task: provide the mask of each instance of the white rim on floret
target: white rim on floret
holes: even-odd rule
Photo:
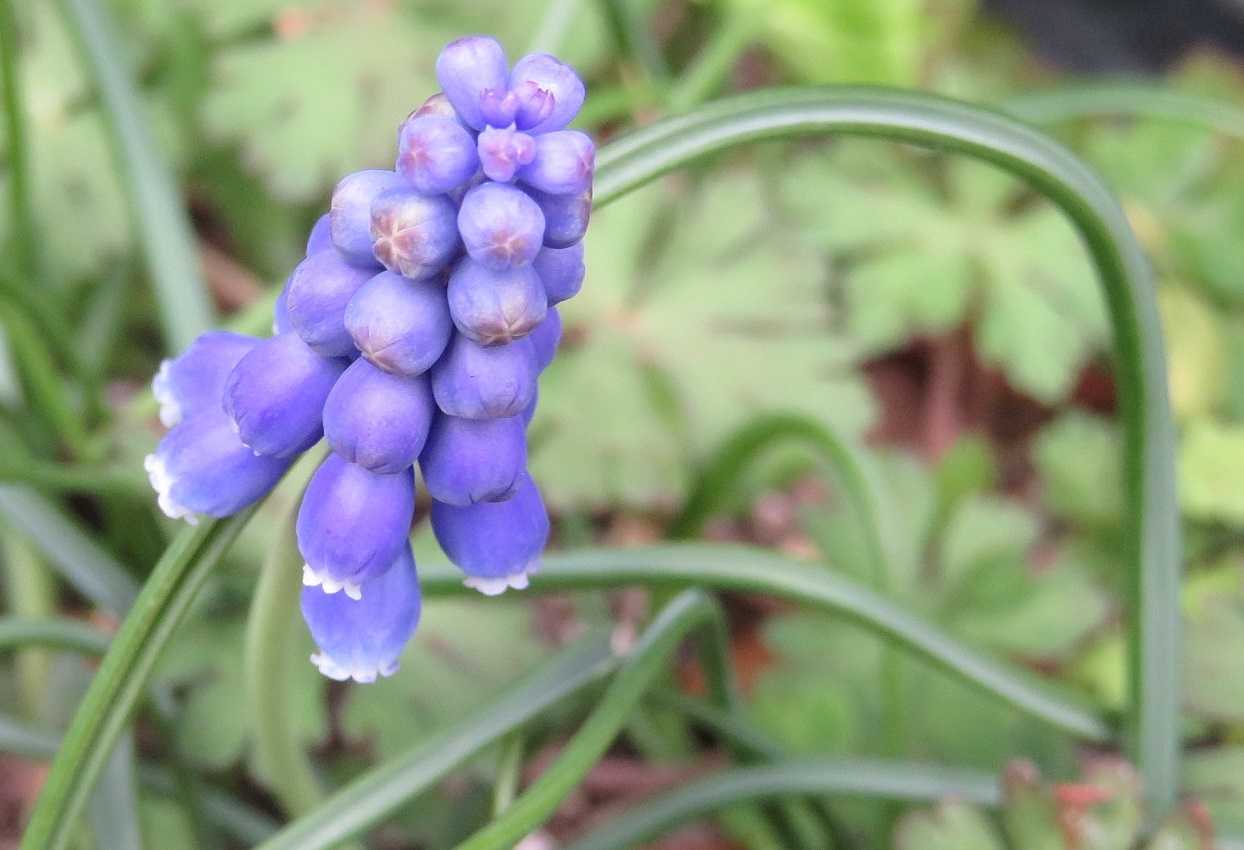
[[[391,677],[399,668],[399,663],[395,660],[380,666],[348,666],[340,664],[333,659],[326,653],[321,651],[310,655],[311,661],[323,675],[337,681],[353,680],[359,683],[372,683],[379,677]]]
[[[157,502],[163,513],[171,519],[183,519],[190,525],[198,525],[198,517],[190,508],[177,502],[171,494],[175,479],[168,471],[164,461],[157,453],[147,454],[144,460],[144,467],[148,475],[150,484],[157,494]]]
[[[166,428],[172,428],[182,420],[182,410],[175,396],[174,390],[171,384],[171,374],[172,360],[164,359],[161,363],[159,369],[153,378],[151,388],[155,399],[159,405],[159,419]]]
[[[502,577],[487,578],[474,576],[470,576],[464,579],[464,585],[477,591],[487,596],[497,596],[503,594],[507,589],[523,590],[529,586],[529,577],[539,571],[539,563],[534,561],[522,569]]]
[[[350,580],[339,581],[323,575],[304,562],[302,584],[309,587],[319,587],[327,594],[331,595],[344,590],[346,596],[353,600],[357,601],[362,599],[361,584]]]

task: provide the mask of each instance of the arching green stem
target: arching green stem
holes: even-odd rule
[[[1124,433],[1125,503],[1121,556],[1128,635],[1130,753],[1141,769],[1147,795],[1159,813],[1176,798],[1180,741],[1179,615],[1180,535],[1174,476],[1174,427],[1168,399],[1165,352],[1149,267],[1118,204],[1099,178],[1064,146],[1009,117],[984,109],[923,94],[864,88],[769,90],[719,101],[689,114],[659,122],[609,145],[598,158],[597,203],[602,206],[665,173],[713,153],[749,142],[818,135],[866,136],[962,154],[993,164],[1030,184],[1065,213],[1079,232],[1096,268],[1112,322],[1119,413]]]

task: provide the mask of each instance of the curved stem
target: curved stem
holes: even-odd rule
[[[159,560],[113,641],[77,711],[50,770],[20,845],[21,850],[62,850],[67,843],[105,761],[136,707],[161,651],[200,588],[253,513],[252,508],[221,522],[207,521],[180,534]]]
[[[510,848],[551,816],[559,804],[605,752],[623,726],[629,714],[662,670],[671,655],[689,633],[698,628],[723,628],[720,610],[710,598],[699,590],[688,590],[679,595],[662,610],[643,634],[581,728],[564,748],[556,760],[510,807],[502,817],[492,822],[458,845],[456,850],[502,850]],[[730,683],[724,671],[715,664],[705,671],[710,690],[720,702],[729,700]]]
[[[1096,712],[996,660],[953,639],[935,627],[855,583],[824,569],[818,569],[767,551],[739,546],[708,544],[681,544],[625,550],[592,549],[547,556],[528,592],[553,592],[572,589],[595,589],[633,585],[715,588],[765,594],[835,613],[873,631],[1033,717],[1085,740],[1106,743],[1113,739],[1111,726]],[[421,578],[425,596],[465,593],[459,571],[444,564],[421,565]]]
[[[1173,422],[1168,400],[1164,347],[1150,270],[1118,204],[1095,174],[1060,144],[1013,119],[986,109],[922,94],[875,89],[840,88],[765,91],[722,100],[689,114],[662,121],[608,145],[598,158],[596,204],[603,205],[665,173],[713,153],[747,142],[825,134],[867,136],[959,153],[994,164],[1031,185],[1065,213],[1078,230],[1097,269],[1113,325],[1116,380],[1124,435],[1125,503],[1122,559],[1128,630],[1130,750],[1143,775],[1146,794],[1159,815],[1174,801],[1177,789],[1180,737],[1179,619],[1180,531],[1175,495]]]
[[[906,801],[934,801],[949,798],[990,806],[998,805],[1002,796],[996,779],[987,774],[917,764],[819,759],[794,761],[732,769],[689,784],[651,800],[568,846],[564,850],[616,850],[641,845],[685,822],[744,803],[803,795],[846,795]]]
[[[102,655],[107,651],[110,641],[109,636],[98,629],[80,621],[54,617],[0,617],[0,651],[34,646],[73,651],[89,655]]]
[[[299,621],[296,614],[300,598],[302,557],[293,543],[298,501],[293,501],[289,515],[279,531],[260,574],[247,621],[244,657],[244,671],[248,703],[252,708],[255,726],[256,757],[267,783],[287,813],[294,816],[305,813],[322,800],[323,793],[313,767],[297,737],[295,724],[290,722],[290,676],[296,662],[291,656],[298,645],[296,631]]]

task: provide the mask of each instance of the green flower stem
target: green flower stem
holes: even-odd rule
[[[253,508],[221,522],[206,521],[178,535],[153,570],[107,652],[82,701],[54,761],[22,839],[21,850],[61,850],[66,847],[104,763],[136,707],[159,656],[199,589],[252,515]]]
[[[502,817],[492,822],[458,845],[456,850],[508,850],[551,816],[559,804],[607,750],[624,724],[628,715],[663,669],[674,651],[693,630],[704,628],[714,631],[724,627],[720,611],[710,598],[699,590],[688,590],[678,596],[662,610],[640,638],[581,728],[564,748],[556,760],[512,805]],[[730,674],[722,662],[715,661],[706,665],[705,674],[715,698],[729,704],[733,701]]]
[[[151,488],[141,476],[123,468],[111,466],[74,465],[10,457],[0,460],[0,484],[26,484],[37,490],[54,493],[110,493],[116,495],[148,498]]]
[[[1164,346],[1149,267],[1117,202],[1095,174],[1063,146],[1009,117],[984,109],[923,94],[864,88],[769,90],[718,101],[694,112],[659,122],[612,143],[598,156],[597,204],[602,206],[661,175],[711,154],[748,142],[815,135],[858,135],[950,151],[988,162],[1023,180],[1061,209],[1077,228],[1097,270],[1113,325],[1115,372],[1124,437],[1125,524],[1120,554],[1127,611],[1129,684],[1129,749],[1143,776],[1146,796],[1159,817],[1176,799],[1180,751],[1180,533],[1174,474],[1175,433],[1168,398]]]
[[[173,177],[155,143],[129,70],[124,63],[125,52],[116,41],[113,24],[99,0],[58,0],[63,19],[78,48],[87,78],[95,81],[121,181],[129,195],[137,238],[142,246],[155,293],[165,337],[165,350],[181,350],[216,321],[201,273],[193,233]]]
[[[52,574],[45,568],[24,538],[9,527],[0,526],[0,550],[3,554],[6,579],[4,585],[12,613],[17,618],[32,618],[26,622],[45,622],[56,610],[57,585]],[[28,643],[19,643],[14,665],[19,694],[26,718],[35,718],[41,715],[47,686],[51,660],[48,653],[39,649],[32,649]],[[0,650],[4,647],[4,624],[15,618],[0,618]]]
[[[567,846],[564,850],[619,850],[640,845],[685,822],[745,803],[804,795],[859,796],[909,802],[926,802],[951,798],[994,807],[1000,803],[1001,793],[996,779],[987,774],[908,763],[818,759],[786,761],[774,764],[731,769],[691,783],[646,802],[641,806]]]
[[[558,53],[567,31],[580,11],[581,0],[548,0],[544,13],[530,40],[526,53],[543,52],[553,54]]]
[[[1008,703],[1016,709],[1085,740],[1107,744],[1113,740],[1112,728],[1099,714],[1041,682],[953,639],[933,626],[844,577],[806,563],[794,561],[768,551],[739,546],[708,544],[678,544],[625,550],[590,549],[546,556],[528,592],[536,593],[608,588],[634,585],[680,587],[691,586],[765,594],[834,613],[875,632],[899,646]],[[463,593],[461,573],[446,564],[421,564],[421,580],[426,597]]]
[[[664,84],[670,77],[669,69],[661,50],[648,29],[646,21],[637,13],[635,0],[600,0],[606,21],[619,51],[642,69],[650,80]]]
[[[696,106],[717,92],[726,80],[740,56],[764,26],[766,7],[746,4],[728,6],[725,23],[717,29],[689,67],[671,86],[666,99],[667,106],[675,114]]]
[[[244,661],[247,701],[253,711],[257,759],[268,785],[289,815],[296,816],[311,810],[324,796],[314,769],[295,732],[295,725],[290,722],[290,680],[296,664],[307,663],[303,657],[295,658],[299,644],[296,629],[301,625],[297,613],[300,599],[302,558],[294,542],[294,525],[298,504],[296,500],[288,517],[282,525],[260,574],[247,622]]]
[[[312,812],[288,824],[255,850],[327,850],[383,821],[420,793],[432,787],[453,770],[563,700],[604,679],[616,671],[623,660],[613,654],[606,634],[592,634],[567,647],[475,714],[364,773],[333,794]]]

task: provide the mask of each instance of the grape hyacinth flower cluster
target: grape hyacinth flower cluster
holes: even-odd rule
[[[341,180],[277,301],[272,337],[262,340],[225,332],[204,333],[180,357],[164,363],[152,384],[168,433],[145,463],[161,509],[172,518],[225,517],[261,499],[300,455],[325,437],[332,450],[306,487],[295,528],[303,560],[302,612],[319,650],[311,659],[327,677],[368,682],[391,673],[419,618],[421,596],[408,537],[416,502],[416,464],[431,497],[431,528],[448,557],[466,574],[465,584],[489,595],[525,588],[548,538],[550,520],[527,467],[526,428],[535,410],[538,374],[552,361],[562,330],[556,305],[579,291],[585,274],[582,242],[590,210],[595,146],[586,134],[566,128],[583,104],[585,88],[574,70],[549,54],[528,54],[510,68],[500,44],[491,37],[471,36],[446,45],[435,65],[441,89],[400,125],[395,169],[358,171]]]

